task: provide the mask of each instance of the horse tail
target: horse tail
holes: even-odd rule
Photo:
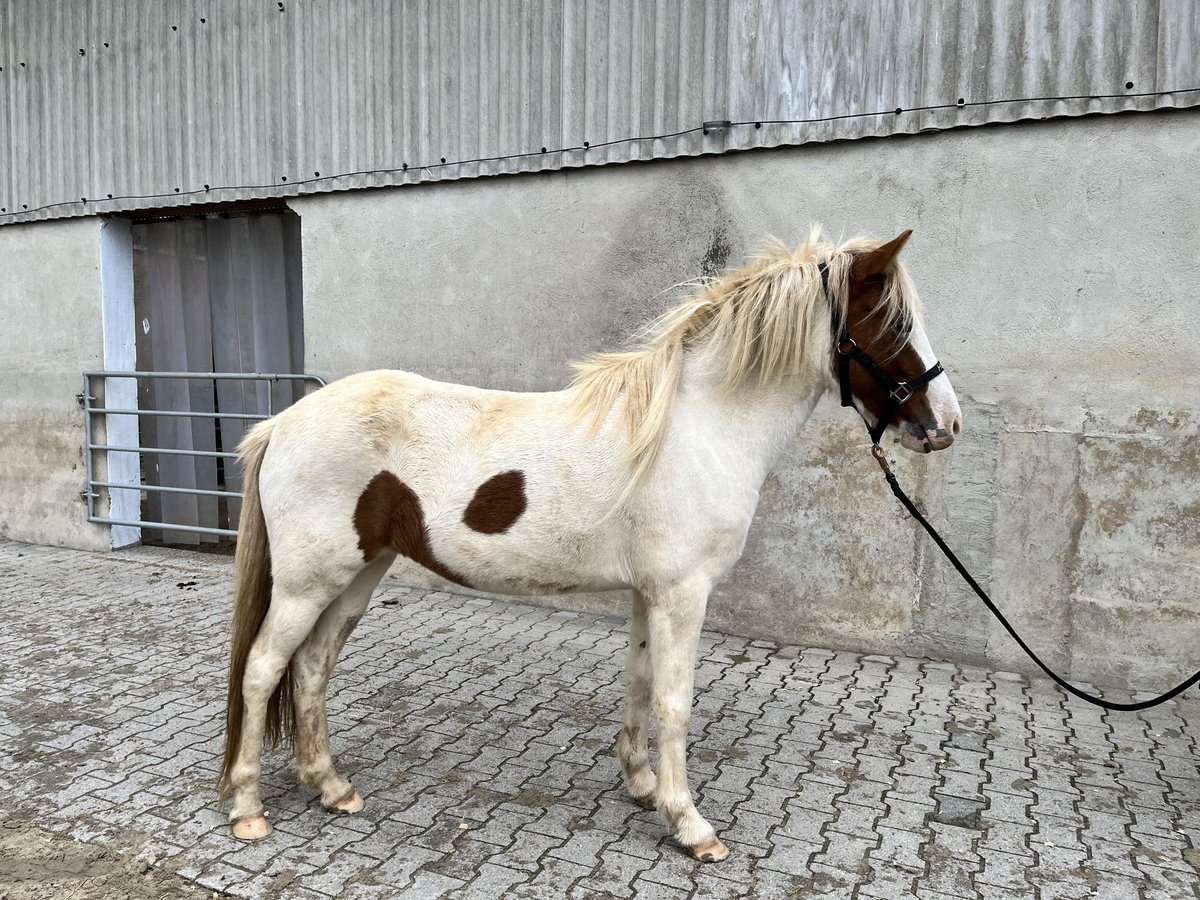
[[[243,681],[248,654],[270,606],[272,583],[269,541],[259,496],[259,470],[272,435],[274,421],[265,421],[250,431],[237,449],[243,465],[243,498],[239,522],[235,561],[235,578],[231,634],[224,759],[220,777],[219,795],[222,802],[231,790],[230,776],[241,742],[244,710]],[[265,734],[274,746],[285,736],[290,739],[294,734],[289,673],[286,669],[267,706]]]

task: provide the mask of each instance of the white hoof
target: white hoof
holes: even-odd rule
[[[729,850],[716,835],[691,848],[687,848],[694,858],[702,862],[719,862],[725,860],[729,855]]]
[[[355,790],[347,797],[325,806],[325,809],[330,812],[352,814],[360,812],[365,807],[365,801]]]
[[[233,820],[232,825],[233,834],[236,839],[244,841],[257,841],[267,837],[272,833],[273,828],[265,816],[261,815],[241,817]]]

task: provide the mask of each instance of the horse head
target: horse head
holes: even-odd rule
[[[834,315],[833,344],[833,372],[842,395],[842,404],[857,408],[877,444],[885,433],[892,433],[906,449],[926,453],[949,447],[961,430],[961,409],[949,379],[938,363],[922,323],[911,282],[896,257],[913,232],[906,230],[893,240],[873,248],[855,251],[846,279],[845,301]]]

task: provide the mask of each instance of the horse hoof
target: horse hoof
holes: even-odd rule
[[[703,862],[719,862],[725,860],[729,855],[729,851],[722,841],[714,836],[689,849],[692,855],[697,860]]]
[[[326,810],[333,813],[353,814],[362,811],[365,805],[365,801],[355,790],[350,795],[329,805],[325,806]]]
[[[235,838],[242,841],[257,841],[267,837],[272,833],[273,828],[265,816],[261,815],[240,817],[232,821],[232,830]]]
[[[654,793],[651,793],[640,797],[636,796],[632,797],[633,802],[645,809],[652,811],[656,809],[656,799]]]

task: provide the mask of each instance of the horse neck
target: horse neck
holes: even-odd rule
[[[760,486],[772,468],[810,416],[821,396],[828,390],[829,380],[823,373],[815,371],[764,386],[748,385],[730,389],[719,384],[712,374],[686,360],[674,406],[673,419],[686,429],[688,439],[701,441],[710,453],[718,453],[733,461],[755,488]]]

